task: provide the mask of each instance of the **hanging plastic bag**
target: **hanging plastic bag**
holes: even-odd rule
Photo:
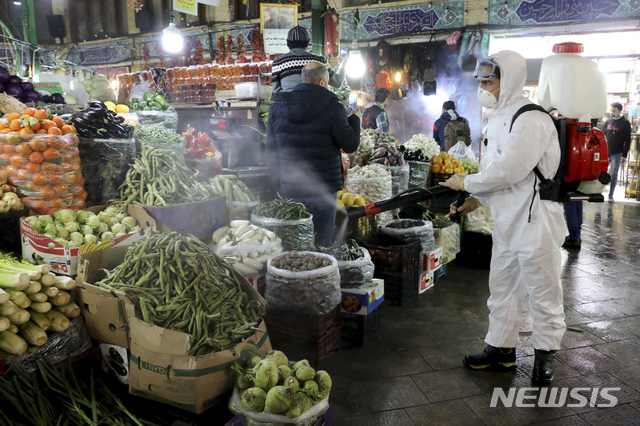
[[[443,257],[446,258],[454,256],[460,252],[460,228],[458,224],[453,224],[448,226],[440,228],[434,228],[434,233],[435,245],[441,246],[443,251]]]
[[[448,154],[452,157],[461,161],[465,160],[476,161],[476,157],[471,146],[467,146],[463,141],[459,141],[459,142],[449,149]]]
[[[464,223],[464,232],[474,232],[488,235],[492,235],[494,225],[494,221],[492,215],[491,210],[489,205],[485,205],[466,215],[466,219]]]
[[[266,290],[265,297],[270,309],[280,309],[314,315],[328,314],[341,302],[340,277],[337,261],[334,257],[323,253],[301,251],[296,253],[296,257],[301,259],[308,254],[325,259],[329,265],[317,269],[295,272],[273,266],[273,261],[280,258],[283,254],[270,258],[267,263]],[[285,255],[294,255],[293,251]]]

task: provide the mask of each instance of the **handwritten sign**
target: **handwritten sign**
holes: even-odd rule
[[[290,52],[286,42],[287,36],[289,29],[263,29],[263,37],[265,52],[267,55],[285,53]]]
[[[489,24],[531,25],[563,22],[584,21],[589,21],[616,18],[640,16],[640,0],[594,0],[590,1],[576,0],[518,0],[507,5],[501,0],[490,0],[490,8]]]
[[[173,0],[173,10],[197,16],[198,14],[197,8],[198,2],[197,0]]]
[[[53,94],[57,93],[62,94],[64,93],[60,83],[58,82],[42,82],[40,83],[33,83],[34,87],[37,92],[47,92]]]

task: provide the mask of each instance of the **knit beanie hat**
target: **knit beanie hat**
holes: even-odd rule
[[[287,41],[310,41],[309,36],[307,31],[305,27],[300,26],[296,26],[289,30],[287,37]]]

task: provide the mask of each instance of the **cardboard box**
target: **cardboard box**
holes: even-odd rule
[[[149,216],[155,220],[156,228],[161,232],[168,232],[175,231],[187,234],[191,234],[201,240],[206,242],[210,240],[212,232],[228,223],[228,215],[226,201],[226,197],[222,195],[214,199],[197,202],[160,207],[152,206],[141,206]]]
[[[384,300],[384,280],[375,278],[357,287],[341,290],[342,295],[341,308],[341,312],[360,315],[367,315],[375,310]]]
[[[420,277],[419,294],[423,293],[427,290],[433,287],[435,282],[434,279],[434,273],[432,272],[424,272],[419,275],[421,276]]]
[[[83,283],[78,295],[89,333],[96,340],[129,348],[129,393],[152,399],[200,414],[215,403],[219,397],[232,388],[235,378],[229,368],[238,359],[246,360],[256,352],[263,357],[272,348],[264,322],[260,323],[260,330],[237,345],[233,349],[195,357],[189,356],[190,335],[149,324],[135,317],[135,307],[132,301],[124,292],[101,289],[92,284],[104,277],[101,268],[109,269],[121,263],[126,253],[126,247],[116,247],[106,250],[83,253],[77,281]],[[258,300],[263,304],[267,303],[240,273],[234,272],[250,300]]]
[[[442,247],[436,245],[431,251],[422,253],[421,266],[421,272],[423,273],[434,272],[439,269],[442,265]]]
[[[131,233],[101,244],[87,244],[77,247],[65,247],[51,239],[37,232],[22,219],[20,224],[22,247],[22,257],[32,263],[41,264],[49,264],[55,273],[67,275],[76,275],[79,255],[86,252],[101,250],[111,247],[128,246],[142,238],[142,233]],[[155,221],[142,209],[130,205],[126,212],[136,219],[143,230],[155,226]],[[107,206],[100,206],[87,209],[97,214]]]

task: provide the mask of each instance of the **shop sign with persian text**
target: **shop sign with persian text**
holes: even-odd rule
[[[464,27],[464,1],[453,1],[444,3],[428,4],[402,7],[360,10],[359,15],[360,21],[355,32],[354,29],[354,13],[350,12],[341,17],[342,33],[342,39],[351,40],[355,38],[359,40],[366,39],[373,39],[395,34],[408,34],[436,29]]]
[[[640,0],[594,0],[590,1],[574,0],[513,0],[506,2],[499,0],[490,0],[489,24],[531,25],[583,21],[587,21],[640,16]]]
[[[91,45],[91,47],[84,47],[80,46],[70,48],[68,60],[83,65],[116,63],[128,60],[131,58],[130,51],[130,45],[128,41],[124,42],[112,42],[108,44]]]

